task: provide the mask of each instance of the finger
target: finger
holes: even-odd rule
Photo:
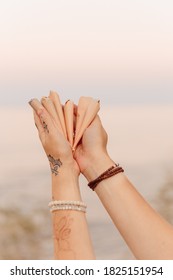
[[[34,99],[32,99],[29,103],[30,105],[33,109],[34,113],[34,117],[35,123],[38,129],[40,135],[44,132],[49,132],[47,125],[44,119],[43,120],[43,116],[45,118],[47,113],[46,113],[45,109],[39,101],[40,100]]]
[[[36,127],[37,127],[38,131],[40,134],[44,132],[44,129],[40,119],[34,110],[33,111],[34,119]]]
[[[41,102],[44,107],[45,109],[46,107],[46,109],[55,122],[56,125],[60,132],[64,135],[63,132],[60,121],[58,116],[54,105],[51,99],[47,97],[43,97],[41,100]]]
[[[37,113],[33,116],[35,116],[36,124],[38,128],[40,133],[42,133],[44,128],[44,132],[50,133],[49,132],[50,127],[52,130],[53,126],[53,123],[50,116],[46,110],[40,102],[36,99],[32,99],[29,103],[34,110],[35,113]]]
[[[92,124],[101,123],[101,120],[98,114],[97,114],[91,123],[92,126]]]
[[[74,108],[73,110],[74,105],[72,101],[70,100],[69,100],[65,103],[64,108],[64,115],[67,132],[67,135],[69,143],[70,143],[71,147],[73,146],[73,132],[74,134],[73,127],[73,120],[74,112],[73,114]]]
[[[78,105],[74,104],[74,115],[77,116],[77,106]]]
[[[40,113],[39,117],[35,111],[34,114],[34,118],[36,122],[37,127],[40,134],[40,137],[43,132],[49,134],[50,131],[53,131],[54,127],[54,125],[50,116],[46,111],[45,109]]]
[[[30,105],[38,115],[41,113],[44,108],[41,103],[40,103],[38,99],[34,98],[35,99],[31,99],[29,102]]]
[[[73,124],[74,130],[74,134],[75,136],[76,127],[77,113],[77,106],[75,103],[73,109],[74,110],[73,113]]]
[[[86,129],[91,123],[97,114],[100,108],[100,103],[98,100],[90,99],[92,100],[85,99],[87,100],[81,99],[81,109],[78,104],[78,114],[77,118],[76,133],[73,147],[75,150],[75,148],[80,140]],[[80,113],[79,111],[80,108]],[[84,107],[84,111],[83,109]]]
[[[40,115],[39,117],[43,128],[46,133],[52,132],[53,133],[56,128],[55,125],[54,121],[53,121],[51,116],[50,115],[46,110],[45,108]]]
[[[59,118],[60,123],[65,137],[67,140],[67,134],[66,129],[64,116],[63,111],[62,105],[60,101],[59,95],[54,91],[50,91],[49,97],[53,103],[57,114]]]

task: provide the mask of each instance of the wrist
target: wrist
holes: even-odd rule
[[[61,200],[79,200],[81,199],[80,195],[79,186],[79,175],[77,170],[74,165],[68,164],[62,164],[62,165],[59,169],[58,175],[52,174],[52,199]]]
[[[102,152],[104,153],[98,153],[97,156],[91,158],[89,161],[90,162],[87,166],[87,168],[83,171],[83,175],[85,176],[88,181],[91,181],[95,179],[106,170],[111,167],[111,166],[115,164],[115,163],[109,156],[106,152]]]

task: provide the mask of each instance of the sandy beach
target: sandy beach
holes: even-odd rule
[[[43,150],[40,144],[34,124],[31,111],[29,107],[23,108],[1,108],[0,113],[0,119],[3,120],[1,125],[0,152],[0,229],[0,259],[52,259],[53,253],[51,217],[47,205],[51,196],[51,186],[48,163]],[[123,166],[128,177],[133,182],[137,189],[157,211],[173,224],[173,106],[135,106],[119,107],[107,107],[101,106],[100,114],[103,124],[109,135],[109,144],[108,149],[112,158]],[[83,200],[87,203],[87,217],[93,242],[95,248],[97,259],[133,259],[133,256],[99,201],[95,193],[88,188],[85,180],[81,175],[80,182]]]

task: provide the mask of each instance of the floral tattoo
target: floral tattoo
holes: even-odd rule
[[[57,243],[57,250],[56,254],[60,254],[62,259],[63,259],[63,255],[66,259],[74,259],[75,257],[74,251],[71,248],[70,244],[69,239],[71,235],[71,226],[73,222],[73,218],[71,218],[67,215],[56,221],[56,217],[55,219],[54,228],[55,239]],[[55,215],[58,219],[58,215],[56,214]],[[56,249],[55,250],[56,252]]]
[[[48,158],[50,163],[52,174],[55,174],[55,176],[58,175],[59,171],[58,173],[58,169],[60,168],[61,165],[62,167],[62,163],[60,159],[54,159],[49,153]]]

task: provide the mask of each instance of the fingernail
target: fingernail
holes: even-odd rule
[[[38,100],[34,98],[35,99],[31,99],[29,102],[29,104],[37,113],[38,111],[39,110],[40,110],[44,108]]]
[[[48,102],[52,100],[48,97],[46,96],[44,96],[41,98],[41,102]]]
[[[32,98],[28,103],[31,107],[31,104],[33,100]]]

